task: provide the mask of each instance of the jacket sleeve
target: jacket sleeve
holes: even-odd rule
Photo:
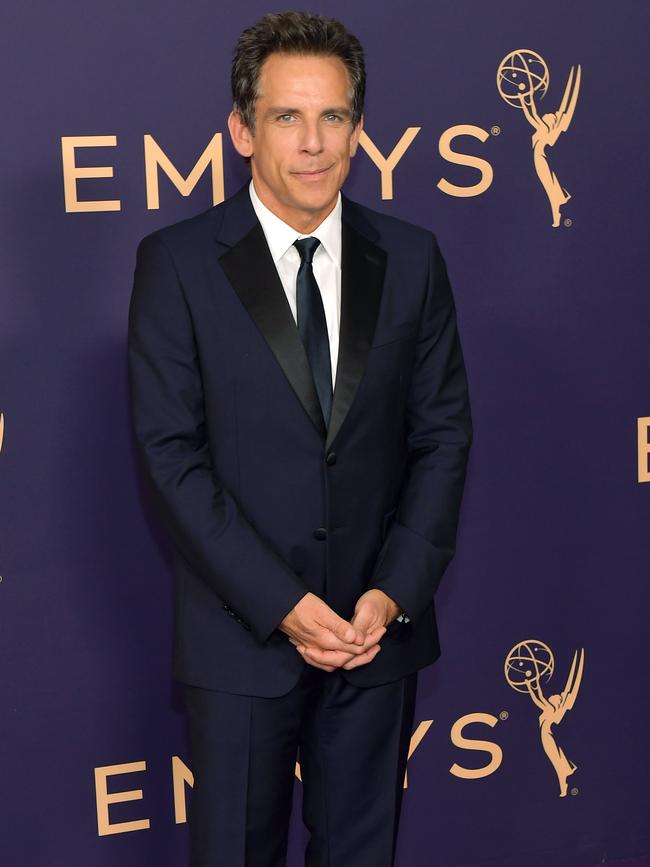
[[[444,260],[434,237],[430,251],[428,280],[407,403],[407,464],[395,519],[381,549],[369,588],[379,588],[400,605],[408,617],[415,623],[431,603],[444,572],[455,552],[457,526],[466,472],[466,466],[473,435],[467,380],[457,327],[455,306]]]
[[[261,539],[215,471],[207,439],[200,365],[190,312],[171,254],[156,232],[143,239],[138,246],[128,325],[128,357],[131,409],[139,459],[160,516],[179,552],[196,572],[230,608],[239,613],[260,643],[264,643],[284,617],[308,591],[287,564]]]

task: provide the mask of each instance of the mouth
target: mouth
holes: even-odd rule
[[[290,172],[294,177],[307,182],[315,182],[321,179],[331,170],[332,166],[329,166],[324,168],[301,171],[296,171]]]

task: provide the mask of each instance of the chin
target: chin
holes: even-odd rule
[[[326,192],[314,190],[312,195],[303,195],[295,198],[300,208],[316,212],[325,208],[332,203],[338,193],[338,188]]]

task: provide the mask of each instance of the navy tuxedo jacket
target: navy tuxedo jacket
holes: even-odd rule
[[[306,356],[291,310],[245,186],[233,197],[203,213],[150,234],[139,243],[129,315],[128,350],[132,417],[139,456],[158,511],[174,542],[175,633],[174,672],[179,680],[201,687],[257,696],[280,696],[293,687],[306,663],[277,625],[308,590],[318,595],[343,617],[350,620],[358,597],[368,588],[381,588],[405,610],[411,622],[391,624],[375,660],[342,674],[355,685],[368,686],[390,682],[433,662],[440,654],[433,596],[453,553],[472,430],[468,390],[452,295],[443,258],[432,233],[343,199],[340,345],[330,427],[326,430]]]

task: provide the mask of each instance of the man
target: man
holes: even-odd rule
[[[175,676],[185,683],[194,785],[190,818],[192,867],[274,867],[285,864],[295,762],[300,757],[304,822],[311,833],[305,862],[312,867],[389,867],[394,859],[405,767],[413,720],[417,671],[439,656],[433,593],[453,553],[471,434],[470,408],[454,305],[443,258],[431,233],[351,202],[339,194],[361,133],[365,75],[361,44],[340,23],[303,12],[268,15],[240,36],[233,65],[233,110],[227,122],[235,149],[250,162],[252,182],[218,207],[148,235],[139,245],[129,320],[129,362],[135,432],[146,476],[175,545]]]

